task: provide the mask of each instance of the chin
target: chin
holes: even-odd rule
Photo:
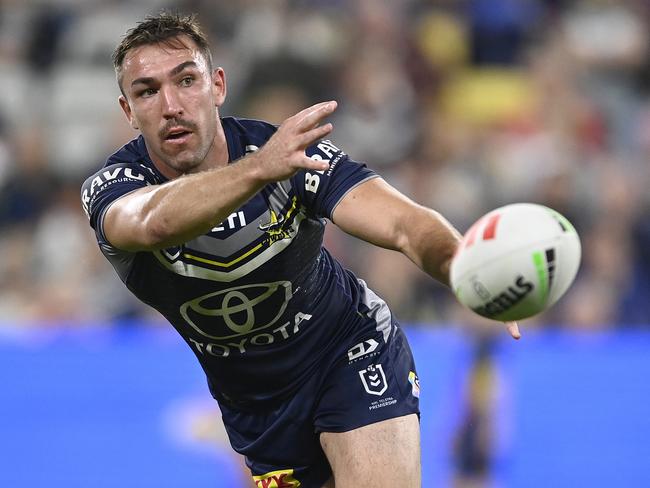
[[[167,166],[180,173],[189,173],[197,170],[201,166],[202,160],[198,158],[194,155],[188,157],[188,156],[180,158],[178,156],[174,157],[168,158],[166,162]]]
[[[202,163],[193,161],[191,162],[180,162],[172,166],[175,170],[179,172],[184,174],[196,172]]]

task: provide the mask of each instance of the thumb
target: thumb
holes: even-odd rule
[[[517,322],[512,321],[510,322],[505,322],[506,328],[508,332],[515,340],[519,340],[521,338],[521,334],[519,330]]]

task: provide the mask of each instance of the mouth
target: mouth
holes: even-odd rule
[[[186,142],[191,136],[193,132],[186,130],[182,128],[177,129],[173,129],[167,132],[164,138],[164,141],[174,144],[181,144]]]

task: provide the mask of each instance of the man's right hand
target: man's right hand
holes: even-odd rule
[[[336,109],[336,102],[324,102],[312,106],[287,119],[260,150],[243,158],[240,163],[179,177],[162,185],[152,185],[129,193],[115,201],[108,210],[104,218],[104,232],[109,242],[117,248],[129,251],[155,250],[177,245],[207,232],[248,200],[267,183],[288,179],[302,168],[317,171],[327,170],[328,166],[326,162],[311,159],[306,156],[305,149],[327,135],[332,131],[332,124],[319,124]]]
[[[332,114],[337,109],[337,103],[333,101],[317,103],[286,119],[271,138],[250,158],[254,158],[259,166],[259,177],[266,182],[281,181],[289,178],[301,169],[309,169],[317,171],[327,170],[328,166],[326,162],[311,159],[305,155],[306,148],[328,135],[334,129],[331,123],[321,124],[325,118]]]

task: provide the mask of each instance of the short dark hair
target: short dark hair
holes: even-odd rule
[[[176,38],[183,35],[188,36],[196,45],[208,63],[208,67],[212,72],[212,57],[207,38],[196,18],[196,14],[186,15],[165,11],[163,11],[156,15],[149,16],[128,31],[114,51],[112,57],[113,64],[121,87],[121,72],[122,64],[127,53],[133,49],[145,45],[164,43],[176,48],[183,43]]]

